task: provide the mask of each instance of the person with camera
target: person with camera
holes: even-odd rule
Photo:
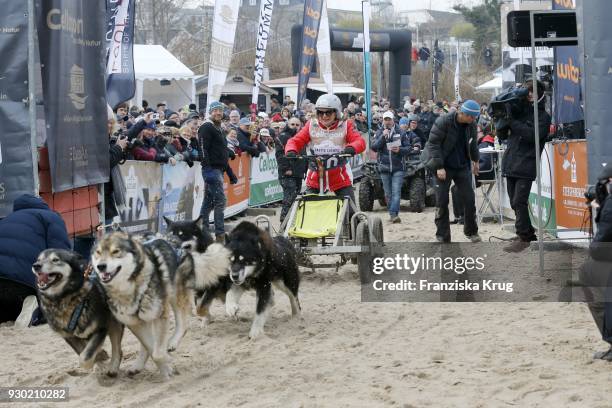
[[[502,161],[502,174],[506,178],[508,194],[512,208],[515,214],[515,224],[516,236],[511,244],[503,249],[507,252],[519,252],[529,247],[530,242],[538,240],[529,215],[528,200],[532,184],[536,177],[535,126],[539,127],[539,135],[540,151],[536,154],[541,154],[545,146],[552,117],[545,110],[545,98],[543,85],[538,83],[538,89],[539,101],[533,102],[533,83],[529,82],[526,95],[519,98],[518,103],[513,104],[509,111],[509,118],[500,120],[496,126],[498,138],[507,142]],[[538,124],[534,122],[533,103],[537,103],[539,117]]]
[[[247,117],[245,117],[240,119],[239,124],[239,128],[237,134],[238,142],[239,142],[238,146],[241,151],[246,152],[252,157],[259,157],[260,153],[267,151],[265,145],[261,142],[260,138],[259,133],[256,132],[252,134],[250,128],[252,124],[251,120]]]
[[[104,195],[105,225],[110,225],[118,214],[118,207],[125,205],[125,196],[123,179],[118,166],[125,161],[128,147],[128,137],[124,133],[120,131],[116,135],[116,121],[111,109],[108,106],[108,115],[107,130],[109,137],[110,175],[110,180],[104,184]]]
[[[589,248],[590,260],[580,269],[579,274],[580,283],[584,286],[588,307],[590,312],[603,340],[610,344],[609,350],[595,353],[594,359],[601,359],[612,362],[612,165],[607,165],[600,174],[595,189],[588,198],[592,209],[596,211],[595,222],[598,228]]]
[[[437,210],[435,218],[437,242],[451,242],[451,234],[449,218],[449,192],[451,181],[455,183],[459,197],[464,205],[464,233],[471,242],[481,242],[476,221],[475,193],[472,187],[472,174],[478,175],[479,152],[477,142],[477,131],[475,123],[480,111],[480,105],[472,100],[466,100],[458,111],[451,112],[437,119],[432,128],[421,158],[424,163],[436,176],[436,192]]]
[[[390,222],[397,223],[401,222],[399,215],[402,185],[404,180],[404,161],[411,152],[419,152],[421,147],[420,139],[412,132],[407,133],[394,123],[394,116],[392,112],[388,111],[383,114],[383,127],[377,131],[370,149],[377,153],[378,167],[381,178],[390,217]]]
[[[280,216],[280,222],[282,224],[298,194],[300,193],[302,187],[302,183],[307,170],[307,162],[302,159],[288,160],[285,155],[285,147],[289,139],[296,135],[301,127],[301,121],[296,117],[291,117],[288,122],[288,127],[280,134],[275,143],[276,150],[275,154],[278,166],[278,173],[279,181],[283,191],[283,195],[282,206]],[[305,149],[299,153],[306,154]]]

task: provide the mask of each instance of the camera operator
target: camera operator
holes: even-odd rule
[[[584,292],[590,292],[588,307],[601,335],[603,340],[610,344],[610,348],[603,352],[595,353],[594,358],[612,361],[612,278],[612,250],[612,200],[612,166],[606,166],[598,177],[598,182],[595,188],[595,197],[591,197],[591,208],[597,210],[595,220],[597,231],[589,248],[590,260],[580,270],[580,280],[586,287]]]
[[[515,213],[515,224],[516,236],[511,244],[503,249],[507,252],[519,252],[527,248],[530,242],[537,240],[529,215],[528,200],[532,184],[536,177],[535,126],[539,127],[540,150],[538,154],[542,154],[552,118],[545,110],[545,97],[543,85],[538,82],[538,99],[537,103],[539,115],[538,123],[534,124],[533,97],[533,85],[530,81],[526,88],[528,94],[521,97],[509,110],[509,118],[498,121],[497,135],[500,140],[507,140],[507,146],[503,157],[502,172],[507,181],[507,189],[512,209]]]

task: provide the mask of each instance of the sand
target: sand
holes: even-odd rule
[[[131,378],[124,373],[137,356],[138,343],[128,331],[123,343],[124,357],[119,378],[111,379],[79,368],[77,357],[63,340],[46,326],[21,330],[8,326],[0,327],[0,386],[69,386],[70,401],[52,406],[94,407],[98,406],[145,407],[161,406],[184,407],[277,407],[368,407],[387,406],[410,407],[443,407],[568,406],[585,407],[612,406],[608,391],[612,377],[612,364],[591,360],[592,351],[605,349],[585,304],[549,303],[361,303],[356,267],[348,264],[339,270],[305,271],[300,293],[303,319],[291,319],[289,303],[283,294],[277,292],[275,305],[266,326],[266,335],[253,341],[247,339],[254,308],[254,296],[243,296],[239,321],[229,320],[219,302],[211,309],[215,320],[204,328],[197,317],[192,318],[190,330],[172,358],[180,374],[163,383],[151,361],[143,372]],[[391,225],[382,210],[387,241],[433,241],[433,208],[422,214],[402,213],[403,223]],[[495,223],[480,228],[482,237],[504,234]],[[465,240],[458,227],[453,225],[453,240]]]

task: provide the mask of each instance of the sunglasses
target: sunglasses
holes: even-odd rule
[[[335,114],[335,110],[317,110],[317,115],[322,116],[331,116],[334,112]]]

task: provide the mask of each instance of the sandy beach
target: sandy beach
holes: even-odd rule
[[[162,383],[153,362],[149,362],[144,372],[131,378],[125,374],[136,357],[139,343],[127,329],[123,343],[124,357],[119,378],[106,378],[98,372],[88,373],[79,367],[77,357],[64,341],[46,326],[18,330],[8,324],[0,328],[0,386],[27,387],[69,387],[69,401],[48,406],[91,407],[151,407],[155,406],[204,407],[369,407],[386,406],[409,407],[545,407],[558,406],[597,407],[612,406],[607,389],[612,378],[612,364],[591,360],[592,352],[605,348],[585,304],[565,303],[362,303],[356,265],[347,265],[338,270],[304,271],[300,294],[303,315],[301,319],[290,319],[289,301],[280,293],[275,294],[276,303],[266,325],[266,335],[250,342],[248,334],[254,309],[254,295],[243,296],[239,322],[228,319],[220,303],[214,303],[212,311],[214,321],[204,328],[196,316],[191,319],[191,328],[177,351],[173,353],[174,363],[180,374]],[[383,217],[387,241],[434,241],[433,208],[422,214],[402,213],[402,224],[389,224],[385,211],[376,211]],[[497,224],[483,224],[479,230],[483,238],[504,234]],[[453,226],[453,240],[466,240],[458,226]]]

